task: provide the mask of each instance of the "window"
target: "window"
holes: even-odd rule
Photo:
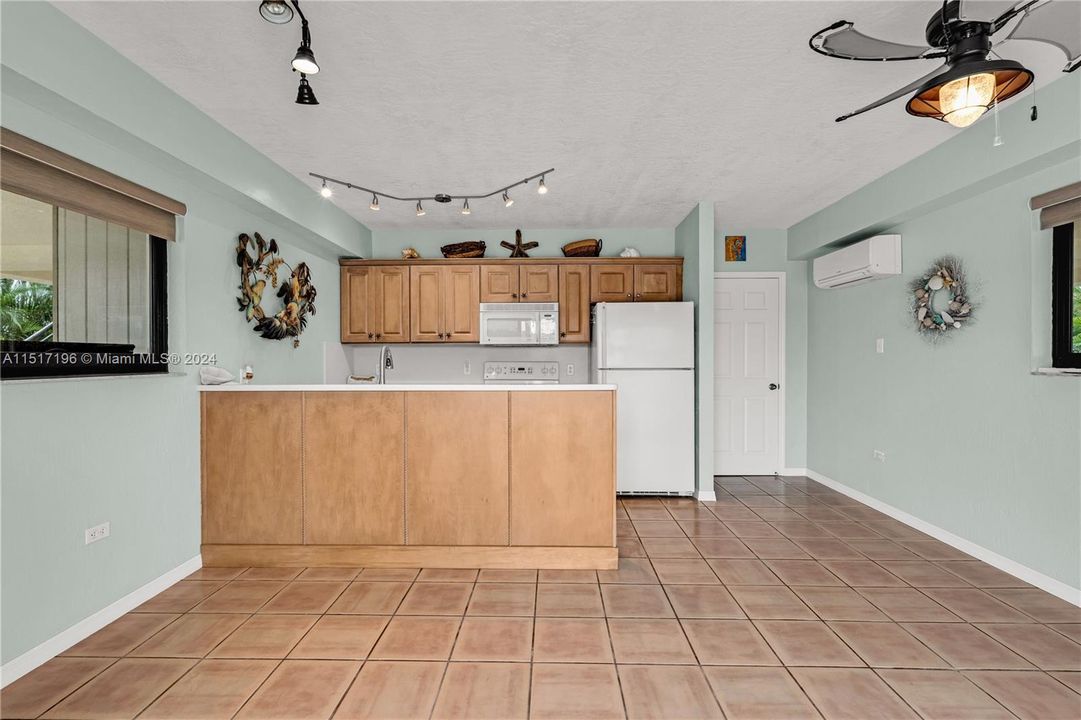
[[[0,192],[0,379],[167,372],[167,243],[175,237],[175,216],[186,212],[185,205],[0,127],[0,151],[4,168]]]
[[[1053,249],[1052,354],[1054,367],[1071,368],[1081,368],[1081,221],[1055,226],[1053,233]]]

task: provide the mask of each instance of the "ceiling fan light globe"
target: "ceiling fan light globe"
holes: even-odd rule
[[[944,120],[953,126],[961,128],[969,126],[985,113],[994,100],[996,85],[996,77],[994,73],[978,73],[950,81],[944,84],[939,91],[939,101]]]

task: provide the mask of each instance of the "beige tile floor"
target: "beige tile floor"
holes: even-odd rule
[[[717,502],[647,498],[622,500],[619,510],[620,569],[612,571],[211,568],[201,570],[3,690],[0,703],[3,718],[557,718],[970,718],[1075,719],[1081,716],[1081,610],[803,477],[719,478]]]

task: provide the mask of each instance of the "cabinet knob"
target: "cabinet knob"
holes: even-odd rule
[[[522,293],[521,296],[522,298],[526,298],[527,297],[527,293]]]
[[[561,338],[565,338],[566,336],[566,332],[560,332],[560,336]]]
[[[628,298],[631,298],[633,294],[629,293],[627,295]]]
[[[383,336],[382,333],[377,333],[376,335],[376,339],[382,339]]]
[[[441,331],[439,334],[438,332],[438,338],[441,339],[445,336],[444,335]]]
[[[518,293],[512,293],[512,298],[518,298]]]
[[[640,298],[642,297],[641,293],[637,293],[636,296],[636,298]]]
[[[371,339],[373,338],[373,333],[369,332],[370,333],[367,333],[368,338]]]

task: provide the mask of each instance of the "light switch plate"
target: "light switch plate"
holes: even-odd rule
[[[880,354],[884,354],[884,338],[876,338],[876,353]]]

